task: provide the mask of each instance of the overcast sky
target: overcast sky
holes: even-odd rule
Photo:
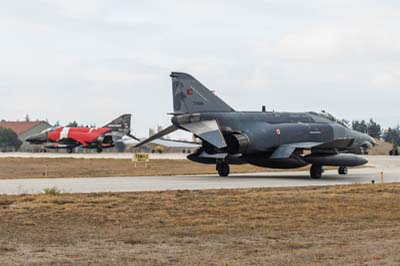
[[[58,120],[63,124],[73,120],[86,124],[102,125],[122,113],[133,113],[134,132],[145,137],[149,127],[170,124],[166,113],[172,111],[171,81],[169,75],[171,71],[189,72],[237,110],[261,110],[261,104],[278,111],[314,111],[327,110],[339,118],[358,119],[373,117],[385,126],[396,125],[400,120],[400,1],[390,0],[310,0],[302,1],[292,0],[240,1],[236,0],[168,1],[123,1],[83,0],[48,1],[16,0],[1,2],[0,7],[0,119],[21,120],[28,114],[34,119],[48,119],[53,123]]]

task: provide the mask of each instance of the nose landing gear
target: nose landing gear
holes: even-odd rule
[[[101,153],[103,150],[103,149],[100,145],[96,147],[96,149],[97,153]]]
[[[347,175],[348,173],[348,168],[346,166],[343,166],[339,167],[338,171],[339,175]]]

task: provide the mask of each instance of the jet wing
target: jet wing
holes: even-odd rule
[[[221,131],[220,130],[216,120],[210,120],[206,121],[201,121],[179,125],[183,128],[191,132],[201,139],[207,142],[220,149],[223,148],[227,147],[227,145]]]
[[[312,147],[312,149],[324,150],[325,149],[344,149],[349,147],[353,144],[354,140],[354,138],[351,138],[347,139],[339,139],[329,142],[323,143],[319,145]]]
[[[282,159],[289,158],[296,149],[322,150],[327,150],[344,149],[349,148],[353,143],[355,139],[340,139],[324,143],[320,142],[305,142],[285,144],[278,146],[271,155],[270,159]]]
[[[282,159],[289,158],[296,149],[311,149],[311,148],[319,145],[323,143],[315,142],[300,142],[302,143],[297,143],[285,144],[278,146],[274,151],[270,157],[270,159]]]

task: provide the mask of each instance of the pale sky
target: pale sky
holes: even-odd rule
[[[50,0],[46,1],[16,0],[0,2],[0,119],[23,120],[27,113],[33,119],[47,119],[53,123],[58,120],[63,124],[76,119],[79,123],[102,125],[123,113],[133,113],[134,134],[145,137],[149,127],[168,126],[170,118],[165,114],[172,111],[172,103],[170,71],[180,71],[190,73],[237,110],[260,110],[262,105],[277,111],[315,111],[326,110],[338,117],[350,120],[374,118],[385,126],[400,124],[400,1],[388,0],[313,0],[305,1],[289,0],[241,1],[235,0],[159,1]]]

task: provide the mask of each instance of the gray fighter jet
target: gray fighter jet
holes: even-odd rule
[[[278,112],[267,112],[264,107],[261,112],[244,112],[236,111],[193,77],[185,73],[171,72],[174,110],[171,126],[136,145],[138,147],[179,129],[191,132],[202,141],[202,146],[194,153],[189,155],[187,159],[204,164],[214,164],[220,176],[228,176],[230,171],[229,164],[251,164],[262,167],[288,169],[301,167],[311,164],[310,177],[316,179],[321,178],[323,171],[323,166],[337,166],[341,175],[347,174],[349,167],[366,164],[367,160],[354,154],[370,148],[376,144],[372,137],[352,130],[342,121],[337,120],[331,114],[310,112],[304,113]]]

